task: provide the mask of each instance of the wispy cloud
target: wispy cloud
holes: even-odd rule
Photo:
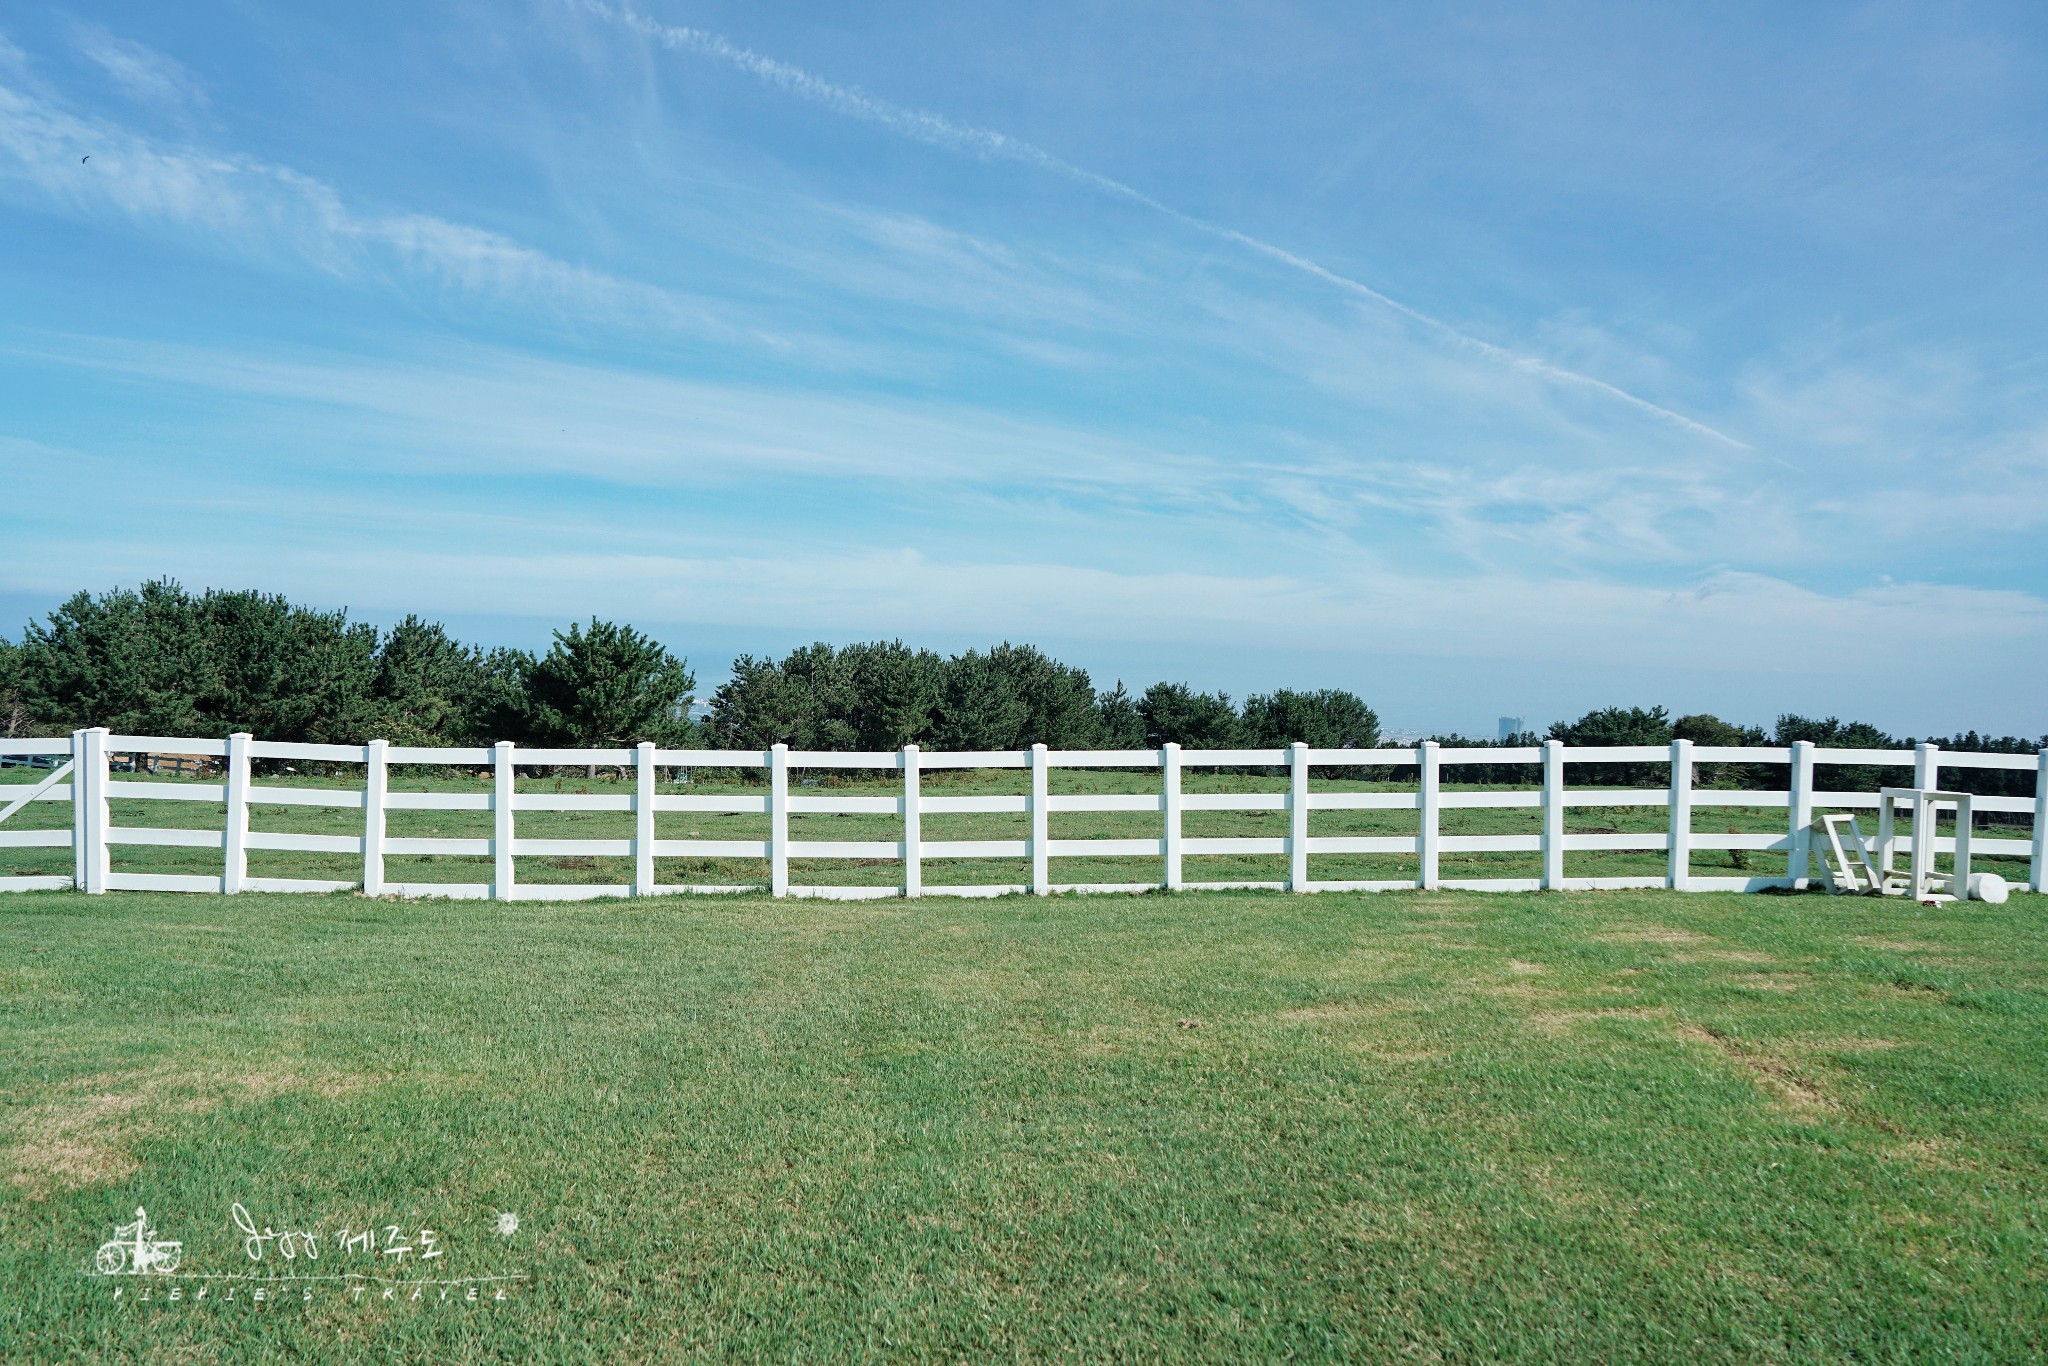
[[[422,214],[357,209],[327,183],[284,166],[231,152],[161,142],[105,119],[76,114],[26,89],[0,83],[0,196],[82,221],[118,220],[134,226],[183,232],[244,259],[291,259],[337,277],[367,279],[389,270],[454,291],[561,315],[599,318],[611,324],[688,328],[723,335],[733,330],[698,301],[665,289],[564,261],[495,232]]]
[[[1186,227],[1233,244],[1266,259],[1323,282],[1355,298],[1389,310],[1441,338],[1495,362],[1551,383],[1586,389],[1699,436],[1739,448],[1747,444],[1712,427],[1596,377],[1494,344],[1302,255],[1236,229],[1179,210],[1126,183],[1075,164],[1025,140],[884,100],[735,44],[719,34],[687,26],[669,25],[603,0],[569,0],[584,11],[665,48],[717,60],[779,90],[917,142],[986,159],[1018,163],[1071,179],[1162,215]]]
[[[1782,497],[1762,497],[1728,472],[1657,460],[1629,461],[1626,448],[1577,467],[1528,457],[1488,466],[1399,447],[1382,454],[1299,439],[1248,455],[1239,441],[1157,431],[1119,436],[1083,425],[923,397],[712,380],[473,346],[427,346],[395,359],[307,350],[244,352],[49,335],[14,338],[0,355],[92,371],[177,403],[201,394],[215,435],[257,450],[291,448],[290,432],[317,411],[325,451],[345,450],[358,470],[482,479],[497,487],[560,477],[640,491],[661,507],[682,492],[750,491],[749,499],[803,496],[872,513],[878,526],[902,527],[908,514],[930,539],[941,521],[964,528],[999,526],[1012,552],[1099,562],[1105,543],[1179,564],[1203,560],[1188,547],[1245,544],[1256,562],[1358,566],[1404,557],[1471,574],[1704,574],[1727,562],[1863,572],[1889,560],[1802,522]],[[756,511],[728,529],[752,537]]]
[[[73,39],[79,51],[102,69],[118,88],[135,100],[167,106],[203,107],[209,99],[202,83],[179,62],[140,43],[118,36],[97,24],[78,23],[73,26]]]
[[[1097,512],[1138,500],[1157,508],[1226,507],[1244,497],[1245,475],[1239,465],[1209,455],[954,403],[709,381],[477,347],[431,347],[397,360],[314,352],[261,354],[84,337],[41,337],[0,347],[0,355],[85,369],[165,394],[207,394],[219,421],[262,445],[272,445],[274,415],[320,411],[328,444],[347,443],[359,464],[503,479],[565,475],[667,496],[682,488],[759,487],[773,480],[834,484],[848,500],[914,496],[919,501],[1028,489],[1038,499],[1070,494]]]
[[[999,633],[1050,642],[1092,641],[1111,666],[1148,645],[1222,634],[1241,657],[1235,687],[1257,672],[1256,655],[1314,644],[1354,662],[1389,652],[1455,661],[1512,661],[1502,685],[1537,661],[1585,670],[1751,670],[1761,674],[1818,673],[1871,682],[1866,643],[1873,638],[1931,638],[1968,650],[1980,677],[2022,690],[2048,644],[2048,601],[2023,592],[1909,582],[1826,594],[1767,575],[1729,571],[1652,586],[1562,576],[1434,575],[1391,564],[1313,576],[1192,569],[1134,570],[899,548],[790,547],[775,554],[690,547],[614,549],[609,537],[566,534],[504,550],[507,528],[469,500],[428,498],[383,532],[369,555],[362,534],[383,515],[379,504],[344,498],[309,506],[278,522],[275,497],[246,493],[246,534],[228,542],[146,547],[94,525],[33,530],[39,566],[85,560],[113,579],[173,571],[197,583],[266,585],[328,603],[339,599],[377,616],[416,609],[420,584],[432,584],[435,611],[499,615],[513,602],[526,614],[563,620],[598,612],[673,631],[717,627],[771,641],[896,635],[911,620],[925,639],[976,639]],[[38,566],[19,581],[55,593],[73,586],[60,572]]]

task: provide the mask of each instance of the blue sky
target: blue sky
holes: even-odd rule
[[[488,643],[542,644],[550,626],[594,614],[634,621],[689,656],[708,685],[736,651],[891,636],[944,649],[1031,639],[1109,682],[1178,678],[1240,694],[1281,685],[1352,687],[1396,727],[1488,731],[1502,712],[1542,722],[1619,701],[1767,722],[1781,709],[1857,715],[1901,731],[2048,731],[2048,15],[2036,5],[1243,4],[766,6],[657,0],[285,6],[195,3],[0,9],[0,614],[7,629],[72,592],[170,574],[193,586],[263,587],[382,622],[416,609]]]

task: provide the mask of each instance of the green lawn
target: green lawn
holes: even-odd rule
[[[1772,895],[1196,894],[949,902],[787,903],[756,897],[558,904],[53,893],[0,900],[0,1360],[317,1360],[1034,1359],[2024,1360],[2048,1352],[2048,899],[2018,894],[2002,908]],[[468,1303],[358,1282],[261,1282],[92,1275],[95,1249],[142,1204],[192,1276],[305,1274],[313,1261],[249,1260],[229,1211],[239,1200],[259,1225],[319,1231],[322,1275],[369,1269],[396,1280],[524,1273]],[[440,1260],[391,1263],[335,1242],[339,1226],[436,1230]]]

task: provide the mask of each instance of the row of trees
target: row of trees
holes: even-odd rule
[[[410,616],[387,631],[256,591],[190,593],[171,581],[98,595],[80,592],[14,642],[0,641],[0,719],[9,734],[59,732],[85,725],[105,725],[119,733],[216,738],[240,730],[277,740],[356,744],[376,736],[411,745],[511,739],[533,744],[588,745],[686,741],[693,733],[688,714],[696,681],[685,663],[633,628],[599,622],[558,633],[546,654],[502,648],[487,651],[451,638],[441,626]]]
[[[406,744],[513,742],[553,746],[615,747],[648,739],[667,746],[757,749],[779,742],[810,750],[889,750],[911,742],[939,750],[1010,750],[1041,742],[1057,749],[1274,747],[1301,740],[1319,748],[1373,748],[1381,737],[1376,713],[1352,692],[1279,690],[1244,701],[1163,681],[1133,695],[1120,683],[1098,691],[1088,673],[1021,644],[945,656],[893,642],[804,646],[779,659],[741,655],[698,718],[694,675],[685,661],[634,628],[596,620],[558,632],[546,652],[481,648],[452,639],[441,626],[411,616],[386,631],[261,592],[191,592],[165,580],[99,594],[80,592],[13,643],[0,638],[0,731],[14,736],[103,724],[121,733],[218,737],[240,729],[272,739],[356,744],[375,736]],[[1662,707],[1604,707],[1551,726],[1546,736],[1574,745],[1665,745],[1678,737],[1714,747],[1810,741],[1831,748],[1903,748],[1912,744],[1865,723],[1782,714],[1769,731],[1701,713],[1674,718]],[[1637,784],[1661,781],[1662,765],[1603,765],[1574,772],[1574,781]],[[2037,741],[1972,733],[1937,739],[1945,749],[2032,753]],[[1701,782],[1768,787],[1767,765],[1702,765]],[[1952,777],[1983,791],[2032,790],[2026,774],[1958,769]],[[1863,790],[1901,778],[1891,767],[1829,771],[1828,786]],[[1526,782],[1526,764],[1460,768],[1464,781]],[[1505,743],[1528,745],[1547,737],[1530,734]],[[1443,735],[1445,744],[1489,743]]]
[[[1821,748],[1849,750],[1896,750],[1913,748],[1919,741],[1913,737],[1896,737],[1869,723],[1782,713],[1771,728],[1740,725],[1703,712],[1674,718],[1662,707],[1615,707],[1593,709],[1574,721],[1554,723],[1545,736],[1531,733],[1498,743],[1503,746],[1536,744],[1549,737],[1573,746],[1667,746],[1677,738],[1712,747],[1783,746],[1806,740]],[[1989,770],[1945,767],[1940,781],[1947,788],[1985,795],[2033,796],[2035,775],[2017,770]],[[1911,783],[1911,765],[1826,765],[1817,784],[1825,790],[1864,792]],[[1766,790],[1786,782],[1784,766],[1752,763],[1701,763],[1695,770],[1696,785]],[[1649,786],[1668,781],[1668,763],[1574,765],[1570,778],[1577,785]],[[2048,746],[2048,734],[2034,740],[2013,736],[1997,737],[1970,732],[1925,738],[1946,751],[2031,754]],[[1459,779],[1472,782],[1527,782],[1527,765],[1460,766]],[[1469,746],[1480,743],[1454,736],[1438,737],[1443,743]]]
[[[1299,740],[1325,747],[1371,747],[1379,738],[1378,718],[1363,701],[1348,692],[1278,690],[1235,706],[1227,695],[1161,682],[1134,696],[1121,685],[1097,692],[1087,672],[1054,660],[1032,646],[1006,644],[947,657],[894,642],[803,647],[779,660],[740,656],[703,717],[696,717],[696,679],[687,662],[632,627],[596,620],[557,632],[547,652],[479,648],[451,638],[441,625],[410,616],[387,630],[254,591],[192,593],[166,580],[97,595],[81,591],[12,643],[0,638],[0,728],[5,734],[54,733],[96,724],[127,734],[216,737],[240,730],[279,740],[353,744],[378,736],[403,744],[514,742],[550,746],[612,747],[648,740],[668,746],[758,749],[780,742],[804,750],[894,749],[908,742],[941,749],[1094,748],[1268,746]]]
[[[1250,697],[1240,710],[1226,694],[1197,692],[1183,684],[1158,683],[1133,696],[1121,684],[1097,692],[1087,671],[1055,661],[1033,646],[1006,644],[946,657],[894,641],[838,647],[820,643],[793,651],[781,660],[741,656],[712,698],[705,738],[719,747],[750,749],[781,742],[803,750],[892,749],[907,743],[944,750],[1009,750],[1040,742],[1056,749],[1155,747],[1171,741],[1192,748],[1280,745],[1299,739],[1318,746],[1368,748],[1378,742],[1379,720],[1371,708],[1348,691],[1282,691]]]

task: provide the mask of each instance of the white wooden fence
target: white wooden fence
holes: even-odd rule
[[[1569,747],[1555,741],[1524,748],[1341,749],[1072,751],[870,753],[637,749],[417,748],[376,741],[357,746],[117,735],[96,727],[60,739],[0,740],[0,756],[45,756],[61,765],[38,784],[0,787],[0,848],[70,847],[73,875],[0,877],[0,889],[323,892],[361,888],[366,894],[543,900],[755,889],[658,882],[657,857],[764,859],[771,894],[841,898],[1239,887],[1311,891],[1451,888],[1506,891],[1642,888],[1751,891],[1808,884],[1816,811],[1876,808],[1878,794],[1817,788],[1817,773],[1831,766],[1912,765],[1915,787],[1936,788],[1943,767],[2034,771],[2034,797],[1977,797],[1977,813],[2031,813],[2031,840],[1964,834],[1976,856],[2029,857],[2029,886],[2041,892],[2048,861],[2048,755],[1824,749],[1803,741],[1787,747]],[[630,768],[638,780],[632,795],[516,792],[515,766],[596,765]],[[631,883],[570,885],[519,881],[515,861],[522,856],[632,857]],[[109,755],[134,752],[210,755],[222,761],[221,784],[119,781]],[[633,814],[631,839],[543,839],[518,835],[519,812],[602,811]],[[249,810],[263,804],[363,810],[360,836],[252,832]],[[112,846],[198,847],[223,851],[221,877],[112,871]],[[359,880],[252,877],[247,870],[252,849],[359,855]],[[224,804],[223,829],[114,826],[111,799]],[[1051,839],[1049,815],[1064,812],[1159,812],[1157,838]],[[900,816],[900,840],[792,840],[789,817],[810,812]],[[655,834],[661,812],[766,814],[766,840],[671,839]],[[362,791],[255,784],[252,760],[362,764],[366,777]],[[386,835],[389,811],[491,811],[491,838],[405,838]],[[490,857],[493,877],[482,883],[398,882],[386,877],[387,858],[423,854]],[[656,793],[658,768],[765,769],[765,792],[723,795]],[[900,772],[901,795],[813,795],[789,790],[791,768]],[[1415,855],[1417,876],[1395,881],[1312,881],[1310,857],[1346,854]],[[902,863],[900,886],[793,884],[793,862],[875,858]],[[1157,769],[1160,790],[1141,794],[1050,794],[1048,779],[1054,769]],[[1669,763],[1669,790],[1567,788],[1566,766],[1581,763]],[[1185,880],[1184,859],[1205,855],[1286,856],[1286,881],[1221,883]],[[1028,793],[1017,795],[924,795],[922,773],[958,769],[1027,769]],[[1024,813],[1030,831],[1025,839],[933,840],[922,837],[925,815]],[[1287,812],[1285,836],[1201,838],[1182,833],[1186,811]],[[1055,883],[1053,861],[1077,856],[1158,859],[1159,877],[1137,883]],[[1567,833],[1568,807],[1668,807],[1663,833]],[[1413,835],[1314,835],[1310,822],[1316,810],[1415,810]],[[1566,877],[1567,853],[1591,851],[1665,851],[1664,877]],[[1028,859],[1028,885],[963,885],[926,882],[927,866],[948,859]],[[1457,879],[1439,875],[1445,853],[1538,852],[1541,877]],[[1412,791],[1312,791],[1314,769],[1413,765],[1419,777]],[[1226,794],[1183,791],[1186,769],[1286,768],[1288,791]],[[1443,834],[1443,811],[1480,807],[1540,810],[1540,834]],[[440,765],[491,772],[489,793],[393,790],[392,765]],[[1541,787],[1520,791],[1444,791],[1443,777],[1466,765],[1540,764]],[[1694,831],[1693,812],[1702,807],[1785,808],[1782,832],[1721,835]],[[1786,766],[1788,790],[1697,789],[1693,770],[1700,763]],[[1690,870],[1694,850],[1782,851],[1782,876],[1708,876]],[[72,803],[70,829],[6,830],[5,820],[32,801]],[[1935,853],[1954,853],[1955,836],[1937,838]]]

